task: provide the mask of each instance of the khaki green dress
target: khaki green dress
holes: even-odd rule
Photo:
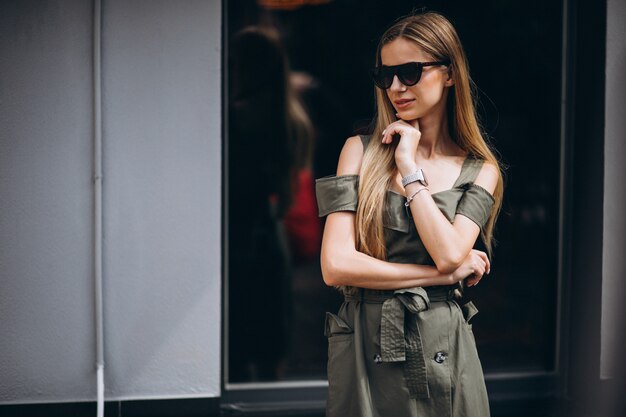
[[[329,386],[326,417],[485,417],[490,415],[485,382],[469,319],[478,311],[471,302],[459,305],[453,295],[454,286],[438,286],[389,291],[370,290],[350,287],[344,290],[345,299],[337,314],[326,313],[325,333],[328,338],[328,378]],[[435,265],[423,245],[409,211],[404,207],[405,197],[389,189],[383,222],[389,262]],[[484,161],[468,157],[464,162],[460,175],[451,189],[432,194],[434,201],[451,223],[456,213],[463,214],[483,228],[494,204],[491,194],[473,183]],[[320,218],[336,211],[355,211],[358,203],[358,175],[326,176],[316,180],[316,192]],[[369,136],[361,136],[364,146],[369,142]]]

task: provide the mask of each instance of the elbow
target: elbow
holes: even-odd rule
[[[321,269],[323,280],[326,285],[330,287],[340,285],[338,282],[338,275],[336,271],[336,267],[328,262],[321,262]]]
[[[443,274],[448,274],[452,273],[462,265],[464,259],[462,256],[454,254],[450,254],[435,260],[436,267],[438,271]]]
[[[345,268],[346,262],[346,258],[335,253],[331,257],[322,252],[321,257],[321,269],[323,280],[326,285],[331,287],[345,285],[344,281],[346,274]]]
[[[340,280],[341,273],[337,264],[334,261],[326,259],[328,260],[322,260],[321,265],[321,269],[323,280],[326,285],[330,287],[341,285]]]

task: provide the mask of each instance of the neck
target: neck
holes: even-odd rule
[[[448,128],[448,120],[446,108],[447,98],[447,91],[433,110],[428,114],[412,122],[420,131],[421,135],[416,155],[418,159],[434,159],[440,156],[458,155],[459,148],[450,136]]]
[[[449,134],[447,115],[445,110],[440,112],[434,112],[417,120],[421,136],[417,150],[418,158],[423,159],[432,159],[438,156],[454,154],[455,146]]]

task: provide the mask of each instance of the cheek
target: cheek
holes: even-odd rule
[[[427,97],[429,103],[434,104],[438,103],[442,99],[443,95],[443,90],[441,89],[431,89]]]
[[[419,103],[426,106],[431,106],[436,104],[443,98],[443,94],[444,90],[441,85],[436,84],[432,85],[428,85],[420,86],[419,90],[415,91],[415,95]]]

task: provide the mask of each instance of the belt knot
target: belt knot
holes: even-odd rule
[[[383,302],[381,317],[381,356],[382,362],[405,362],[405,377],[412,398],[429,398],[429,394],[426,365],[420,331],[417,322],[416,314],[430,308],[430,301],[426,291],[421,287],[396,290],[392,297]],[[411,314],[406,321],[404,316],[407,311]]]

